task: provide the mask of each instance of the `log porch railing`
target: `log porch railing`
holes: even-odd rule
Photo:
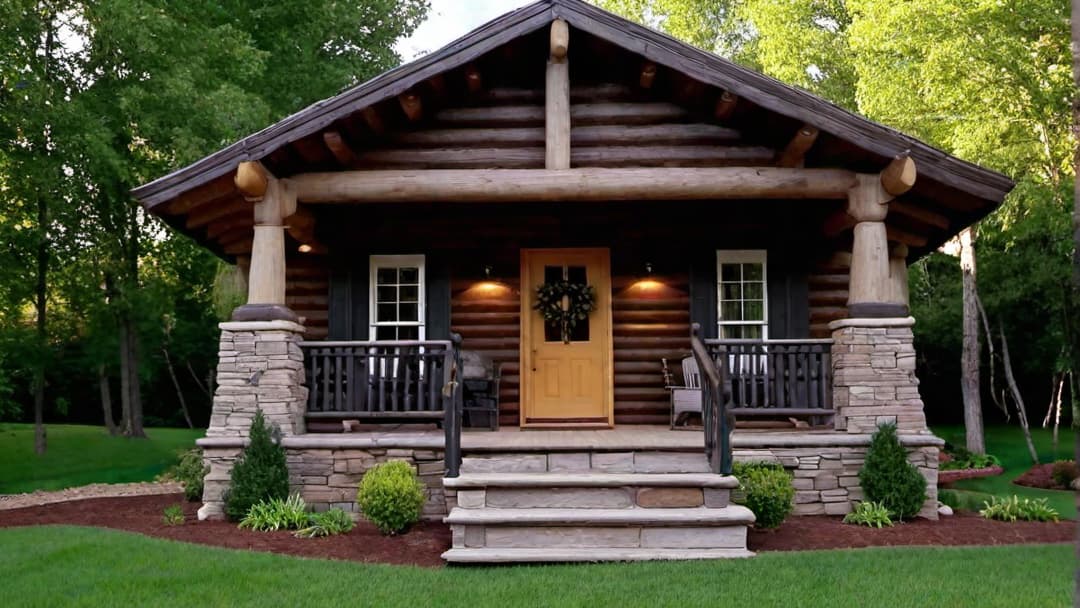
[[[448,477],[456,477],[459,471],[461,456],[462,385],[459,380],[461,366],[460,347],[461,337],[455,334],[450,340],[402,341],[301,341],[308,389],[307,417],[312,418],[351,419],[432,419],[440,422],[445,432],[445,458]]]
[[[729,409],[732,395],[723,344],[716,345],[719,357],[715,357],[700,337],[700,325],[695,322],[692,326],[691,341],[691,349],[700,371],[702,394],[702,415],[704,430],[705,450],[712,472],[727,475],[732,474],[733,454],[730,434],[734,427],[734,418]]]
[[[794,339],[790,340],[760,340],[708,339],[703,342],[713,361],[725,365],[731,384],[731,413],[736,416],[774,415],[779,416],[828,416],[832,410],[831,340]]]

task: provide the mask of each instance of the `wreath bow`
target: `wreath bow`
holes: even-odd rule
[[[563,280],[541,284],[536,290],[537,297],[533,308],[539,311],[545,322],[559,327],[563,342],[569,344],[571,340],[571,332],[579,322],[585,320],[596,307],[595,289],[590,285]]]

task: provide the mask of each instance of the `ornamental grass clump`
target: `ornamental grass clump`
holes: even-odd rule
[[[984,508],[979,512],[984,518],[1010,522],[1022,521],[1055,522],[1059,521],[1059,514],[1056,510],[1049,506],[1046,498],[1034,499],[1022,498],[1014,495],[1006,498],[991,497],[990,501],[984,503]]]
[[[285,451],[273,438],[274,431],[266,421],[261,411],[257,410],[251,425],[249,435],[250,442],[232,468],[230,488],[225,498],[225,513],[230,521],[239,521],[246,517],[252,506],[258,503],[275,499],[283,500],[289,496],[289,479]]]
[[[307,526],[298,530],[294,535],[300,538],[311,538],[328,536],[347,533],[353,529],[354,522],[350,514],[339,508],[332,508],[324,512],[310,514]]]
[[[859,474],[860,484],[867,500],[885,505],[891,517],[900,520],[913,517],[920,511],[927,497],[925,479],[916,467],[908,461],[906,452],[898,438],[895,424],[882,424],[874,434],[867,452],[864,465]]]
[[[794,489],[791,475],[778,463],[755,462],[757,463],[734,463],[734,474],[740,483],[739,490],[733,498],[734,501],[747,507],[754,513],[756,520],[755,525],[760,528],[775,528],[780,526],[793,509]]]
[[[364,516],[369,520],[384,534],[396,534],[403,531],[419,520],[425,499],[424,487],[418,479],[412,465],[403,461],[391,461],[374,466],[366,472],[359,486],[357,501]]]
[[[286,499],[274,498],[253,504],[245,516],[239,523],[238,528],[246,528],[256,531],[299,530],[307,526],[309,522],[309,516],[306,503],[299,494],[293,494]]]

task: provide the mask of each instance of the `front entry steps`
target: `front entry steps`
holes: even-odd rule
[[[738,484],[734,477],[705,473],[588,473],[514,472],[508,473],[463,473],[460,477],[443,479],[446,490],[457,492],[457,505],[444,520],[452,527],[453,547],[442,556],[451,563],[578,562],[674,559],[708,559],[752,556],[746,547],[747,531],[755,516],[745,507],[730,504],[730,493]]]

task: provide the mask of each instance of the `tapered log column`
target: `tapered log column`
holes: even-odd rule
[[[908,276],[907,259],[909,251],[907,246],[901,243],[896,243],[891,246],[889,253],[889,270],[891,290],[889,296],[889,301],[907,307],[909,306],[909,297]]]
[[[857,178],[856,186],[849,190],[847,212],[855,221],[849,289],[848,307],[850,316],[856,318],[871,318],[904,317],[908,313],[906,304],[896,301],[890,277],[890,259],[885,220],[888,210],[888,202],[894,197],[883,188],[879,176],[860,174]]]
[[[286,184],[272,177],[256,163],[242,163],[238,169],[236,183],[241,192],[253,203],[254,233],[248,278],[248,294],[247,303],[233,311],[232,321],[259,321],[282,320],[296,322],[297,316],[285,306],[285,219],[296,212],[296,196]]]

